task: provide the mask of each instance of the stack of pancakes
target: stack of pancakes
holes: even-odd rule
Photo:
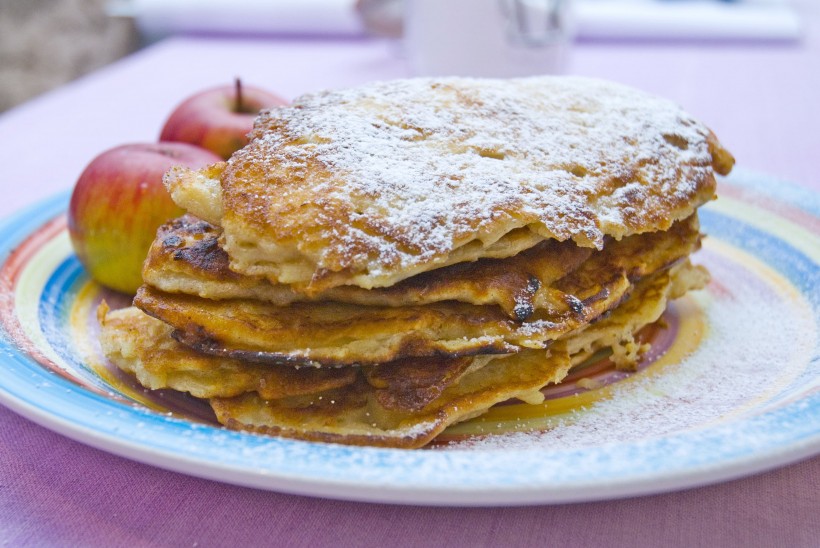
[[[302,439],[398,447],[421,447],[449,425],[479,415],[495,404],[512,398],[539,404],[545,384],[560,382],[570,368],[600,349],[610,348],[619,367],[633,366],[644,349],[633,334],[659,318],[669,300],[704,285],[709,276],[687,259],[701,244],[696,209],[715,196],[715,173],[728,174],[734,161],[709,130],[672,103],[616,84],[580,78],[541,77],[515,80],[429,79],[401,80],[305,96],[288,106],[260,114],[248,145],[226,162],[197,171],[176,167],[165,178],[173,199],[190,213],[161,227],[144,266],[144,283],[130,308],[114,311],[101,306],[102,346],[109,359],[151,389],[170,388],[208,399],[219,421],[228,427]]]

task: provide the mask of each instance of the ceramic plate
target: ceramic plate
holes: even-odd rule
[[[596,356],[559,386],[547,389],[544,405],[507,404],[496,407],[483,417],[449,428],[431,448],[413,451],[355,447],[294,441],[230,431],[217,426],[208,407],[196,399],[168,391],[148,392],[107,363],[97,346],[94,310],[101,297],[118,306],[128,303],[91,282],[72,253],[64,215],[68,197],[63,194],[0,223],[0,351],[0,402],[29,418],[67,436],[122,456],[192,475],[265,489],[354,500],[423,504],[492,505],[582,501],[661,492],[729,479],[792,462],[820,452],[820,360],[818,350],[820,295],[820,200],[816,194],[755,174],[741,172],[720,184],[720,199],[702,208],[701,223],[708,237],[694,259],[712,271],[710,286],[673,303],[660,325],[642,334],[653,345],[634,374],[616,371],[605,355]]]

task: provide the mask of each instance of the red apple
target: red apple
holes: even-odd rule
[[[184,213],[172,201],[162,181],[165,172],[176,164],[197,168],[221,161],[219,157],[204,149],[186,143],[125,144],[104,152],[91,161],[78,179],[71,198],[68,211],[68,225],[71,241],[78,258],[93,278],[103,285],[125,293],[134,293],[142,282],[141,274],[142,264],[158,227],[163,223]]]
[[[202,91],[189,98],[176,107],[166,122],[161,132],[160,141],[178,141],[191,143],[207,149],[226,159],[248,143],[247,134],[253,129],[253,122],[261,109],[285,105],[288,101],[263,89],[242,85],[238,79],[234,86],[227,85]]]

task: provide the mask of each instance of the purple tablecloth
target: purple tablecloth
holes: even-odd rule
[[[608,502],[498,509],[422,508],[343,502],[271,493],[194,478],[129,461],[67,439],[0,407],[0,541],[8,545],[163,545],[204,546],[246,543],[254,545],[446,545],[771,546],[816,546],[820,540],[820,457],[745,479],[674,493]],[[71,186],[86,163],[98,152],[124,142],[154,140],[167,113],[185,96],[206,86],[229,82],[236,76],[290,98],[306,91],[407,75],[406,66],[395,56],[395,44],[358,41],[310,42],[179,38],[165,41],[79,81],[38,98],[0,117],[0,156],[2,195],[0,217]],[[707,123],[736,155],[739,165],[820,190],[816,159],[820,149],[820,19],[820,6],[807,0],[802,7],[808,33],[801,44],[582,43],[575,49],[570,72],[616,80],[670,97]]]

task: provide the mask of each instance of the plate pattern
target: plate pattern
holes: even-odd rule
[[[602,354],[561,385],[544,390],[547,400],[540,407],[513,403],[494,408],[486,416],[449,428],[429,450],[403,451],[301,442],[228,431],[216,425],[206,404],[170,391],[147,391],[106,362],[96,341],[95,305],[104,298],[114,306],[126,306],[128,298],[105,291],[89,280],[70,248],[64,216],[68,195],[58,196],[0,222],[0,402],[42,425],[96,447],[140,461],[199,476],[254,487],[348,499],[389,502],[480,505],[542,503],[600,499],[677,489],[735,477],[801,459],[820,452],[820,200],[816,194],[761,175],[740,171],[720,186],[720,199],[702,209],[701,222],[708,239],[695,259],[708,267],[714,279],[707,289],[677,301],[665,315],[665,326],[644,333],[653,346],[634,375],[616,371]]]

